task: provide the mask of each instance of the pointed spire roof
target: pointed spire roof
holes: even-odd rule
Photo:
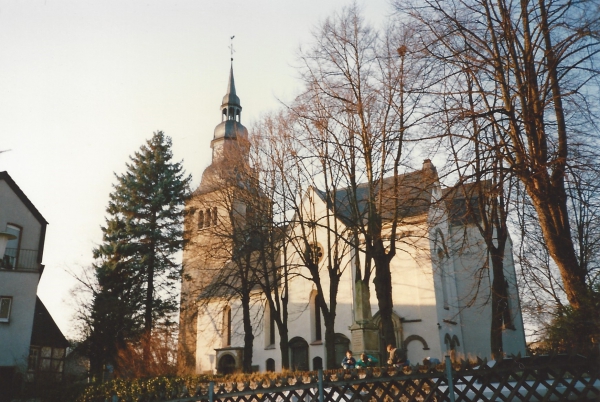
[[[241,110],[241,105],[239,97],[236,94],[234,78],[233,71],[233,66],[231,65],[228,85],[227,92],[223,98],[222,107],[226,105],[233,105],[238,106]]]

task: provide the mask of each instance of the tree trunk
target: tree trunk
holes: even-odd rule
[[[508,300],[506,288],[506,282],[504,274],[503,256],[496,250],[490,250],[493,276],[491,295],[492,318],[491,331],[491,350],[492,358],[496,360],[503,357],[503,325],[505,316],[504,312],[508,305]]]
[[[531,197],[540,221],[540,226],[549,252],[560,271],[567,299],[574,309],[580,309],[585,303],[585,299],[587,294],[586,277],[586,272],[578,262],[570,232],[568,214],[566,211],[566,202],[557,203],[553,201],[556,196],[548,195],[544,197],[532,192],[528,187],[528,192]],[[555,192],[564,192],[564,185],[563,187],[554,189]],[[564,197],[566,200],[566,193]]]
[[[143,335],[144,342],[143,343],[143,359],[145,364],[149,364],[151,359],[150,340],[152,331],[153,321],[152,312],[153,314],[153,299],[154,285],[155,245],[153,239],[150,246],[151,252],[149,258],[147,271],[147,287],[145,305],[144,324],[145,322],[145,332]],[[153,221],[151,225],[155,225]]]
[[[390,344],[395,347],[400,345],[396,345],[396,336],[393,322],[392,320],[393,310],[392,287],[391,282],[390,261],[384,258],[382,259],[375,259],[375,270],[376,274],[373,281],[375,286],[379,309],[379,313],[381,318],[381,322],[384,346]]]
[[[244,373],[252,373],[252,358],[253,344],[254,336],[252,332],[252,326],[250,314],[250,299],[246,291],[241,299],[242,305],[243,316],[244,338],[243,368]]]
[[[282,367],[282,370],[287,370],[290,366],[289,345],[289,341],[288,337],[287,328],[285,329],[287,330],[279,332],[280,336],[280,347]]]
[[[330,316],[332,314],[324,314],[325,338],[326,361],[326,365],[327,369],[336,369],[340,367],[341,362],[337,362],[335,356],[335,330],[334,326],[335,318]]]

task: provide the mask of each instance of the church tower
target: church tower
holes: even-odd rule
[[[241,122],[242,103],[236,93],[233,71],[231,66],[227,90],[220,107],[222,122],[216,126],[211,144],[212,152],[212,162],[203,173],[200,185],[186,203],[184,225],[186,244],[183,253],[183,261],[180,310],[180,324],[178,346],[178,370],[180,374],[193,374],[203,369],[196,366],[196,354],[198,298],[231,256],[231,210],[245,213],[245,209],[236,199],[237,188],[243,188],[247,179],[249,153],[248,132]]]

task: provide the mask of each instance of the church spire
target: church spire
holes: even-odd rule
[[[198,192],[207,192],[215,190],[222,182],[223,176],[236,175],[240,168],[247,165],[249,156],[248,151],[248,130],[241,123],[241,105],[240,100],[236,93],[233,69],[231,64],[228,84],[226,93],[222,101],[221,107],[222,121],[215,127],[213,139],[211,142],[212,154],[212,162],[210,166],[205,169]]]
[[[235,106],[241,111],[241,107],[240,100],[236,93],[234,77],[233,70],[233,65],[231,64],[227,91],[223,99],[221,108],[229,106]]]

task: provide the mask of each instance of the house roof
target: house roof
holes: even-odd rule
[[[0,180],[5,181],[23,203],[30,211],[35,217],[42,225],[47,225],[48,223],[34,205],[6,171],[2,171],[0,174]]]
[[[59,348],[65,348],[69,346],[69,343],[40,299],[36,296],[36,301],[31,341],[31,346],[47,346]]]
[[[479,188],[483,188],[486,194],[490,194],[491,188],[491,181],[480,182],[460,183],[452,187],[446,188],[442,190],[442,198],[446,205],[449,216],[449,220],[452,225],[464,225],[471,224],[482,219],[479,206],[479,199],[480,193]]]
[[[397,212],[400,219],[421,215],[427,212],[431,204],[432,191],[438,180],[437,173],[434,167],[430,164],[425,163],[423,169],[393,177],[383,178],[383,186],[375,185],[375,191],[382,191],[384,195],[382,216],[383,220],[390,220],[394,218],[394,208],[396,197],[398,201]],[[350,188],[346,188],[335,191],[335,197],[329,196],[324,191],[316,190],[320,198],[327,203],[329,208],[335,211],[337,215],[345,224],[350,225],[358,221],[357,217],[362,221],[366,219],[367,213],[366,209],[369,196],[369,188],[367,183],[363,183],[357,186],[355,196]],[[397,182],[397,191],[394,190]]]

